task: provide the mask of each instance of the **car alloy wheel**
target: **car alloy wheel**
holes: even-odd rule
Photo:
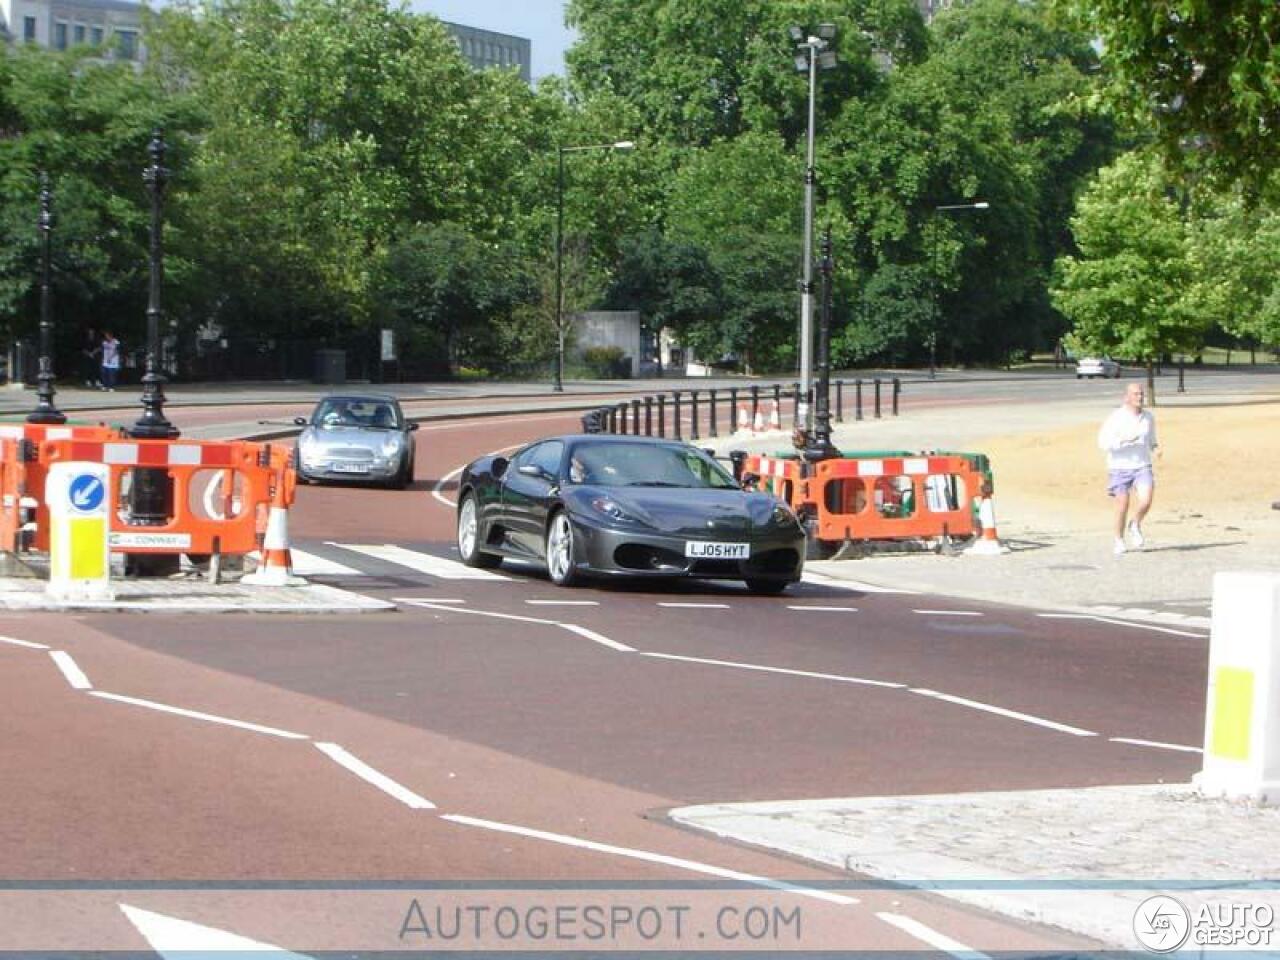
[[[562,586],[572,586],[577,579],[574,563],[574,536],[572,524],[567,513],[562,510],[553,517],[549,526],[546,538],[546,560],[550,578],[556,584]]]
[[[458,513],[457,534],[457,546],[463,563],[468,566],[491,569],[499,566],[503,560],[500,555],[482,552],[479,548],[479,535],[477,505],[474,495],[468,492],[460,502]]]

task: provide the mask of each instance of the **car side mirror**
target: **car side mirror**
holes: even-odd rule
[[[492,461],[491,470],[492,475],[496,478],[502,477],[505,473],[509,465],[509,461],[504,457],[497,457]]]
[[[741,488],[745,491],[755,491],[760,480],[760,477],[754,473],[746,472],[741,476],[740,483]]]
[[[408,424],[407,429],[411,432],[419,430],[420,426],[418,422],[414,421],[410,421]]]
[[[303,417],[295,417],[293,421],[295,425],[306,426],[308,422],[307,418]]]

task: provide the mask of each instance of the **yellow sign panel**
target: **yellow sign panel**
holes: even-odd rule
[[[1251,670],[1226,666],[1218,668],[1215,675],[1215,703],[1210,748],[1211,755],[1227,759],[1245,761],[1249,759],[1254,690],[1254,674]]]
[[[74,518],[64,521],[70,526],[69,543],[71,554],[70,579],[99,579],[107,576],[106,517],[100,517]]]

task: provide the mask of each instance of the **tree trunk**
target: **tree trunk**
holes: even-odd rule
[[[1154,361],[1149,358],[1146,365],[1147,381],[1147,405],[1153,407],[1157,405],[1154,371]]]

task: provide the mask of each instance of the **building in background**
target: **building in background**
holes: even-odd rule
[[[105,48],[110,57],[140,62],[146,56],[141,42],[142,4],[128,0],[0,0],[0,42],[31,43],[58,50],[87,45]],[[525,83],[531,82],[531,43],[529,39],[443,21],[443,25],[455,40],[463,56],[475,69],[516,68]]]
[[[58,50],[67,50],[77,46],[104,47],[110,57],[134,61],[143,59],[145,53],[141,43],[141,4],[125,0],[0,0],[0,31],[10,43],[32,43]]]
[[[446,21],[440,21],[455,39],[464,58],[477,70],[496,67],[505,68],[518,68],[520,77],[527,83],[531,83],[531,43],[528,39],[453,23]]]

